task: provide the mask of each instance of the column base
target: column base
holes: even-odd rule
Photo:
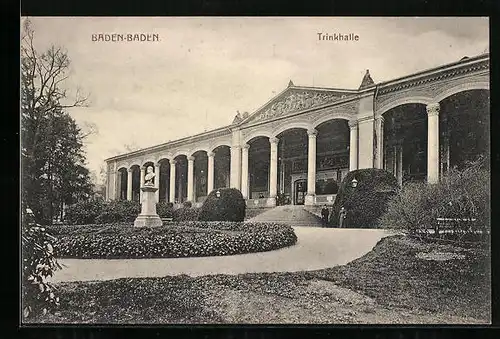
[[[161,226],[163,225],[162,221],[158,215],[139,215],[134,222],[134,227],[156,227]]]
[[[266,205],[268,207],[275,207],[276,205],[276,199],[275,197],[273,198],[267,198]]]
[[[315,205],[315,195],[309,195],[309,194],[305,196],[304,205],[311,206]]]

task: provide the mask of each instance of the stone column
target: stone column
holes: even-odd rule
[[[384,120],[383,116],[380,116],[376,121],[377,133],[377,168],[382,169],[384,169]]]
[[[176,174],[176,162],[175,160],[171,160],[170,163],[170,173],[169,188],[170,192],[169,197],[169,202],[173,203],[175,202],[175,198]]]
[[[154,169],[155,176],[154,181],[154,187],[158,189],[155,192],[156,203],[160,202],[159,201],[159,193],[160,175],[160,164],[155,164]]]
[[[230,149],[231,154],[230,173],[230,187],[233,188],[240,189],[240,180],[241,180],[240,176],[241,162],[240,164],[241,156],[241,147],[238,145],[233,145]]]
[[[121,200],[122,186],[122,172],[120,171],[116,171],[116,179],[117,177],[116,184],[116,200]]]
[[[246,144],[242,147],[242,169],[241,174],[242,172],[241,187],[241,191],[244,199],[248,199],[248,173],[249,175],[248,168],[248,158],[249,146],[250,145]]]
[[[270,160],[269,183],[269,193],[268,206],[276,206],[277,186],[277,177],[278,145],[279,139],[274,137],[269,139],[270,143]]]
[[[350,132],[350,140],[349,167],[349,171],[352,171],[358,169],[358,125],[357,121],[351,121],[349,122]]]
[[[399,145],[397,148],[397,177],[398,183],[401,187],[403,180],[403,145]]]
[[[140,173],[140,188],[142,188],[144,186],[145,180],[145,174],[146,168],[143,166],[141,166]],[[140,190],[140,200],[142,203],[143,194],[143,190],[141,189]]]
[[[168,175],[165,179],[165,202],[169,202],[170,186],[169,188],[170,184],[170,180]]]
[[[214,188],[214,158],[215,154],[213,152],[209,152],[211,153],[208,153],[207,179],[207,196]]]
[[[131,201],[132,199],[132,189],[133,169],[129,168],[128,170],[127,177],[127,200]]]
[[[194,188],[193,184],[194,178],[194,158],[195,157],[192,156],[188,157],[188,168],[187,189],[187,201],[190,201],[194,203]]]
[[[427,177],[428,183],[437,183],[439,180],[439,113],[440,107],[439,103],[428,104],[426,108],[428,116],[428,129],[427,152]]]
[[[305,205],[315,205],[315,196],[316,174],[316,138],[317,132],[315,129],[307,130],[308,136],[308,161],[307,184],[307,194],[305,198]]]

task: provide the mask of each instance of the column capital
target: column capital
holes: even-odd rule
[[[129,173],[133,173],[133,169],[132,168],[128,168],[127,171]]]
[[[357,129],[358,127],[358,121],[356,120],[349,120],[348,124],[349,124],[350,129]]]
[[[376,120],[382,123],[386,120],[384,118],[382,115],[378,117],[377,118]]]
[[[215,155],[215,153],[213,152],[208,152],[207,155],[208,157],[212,157],[212,159]]]
[[[269,140],[270,144],[275,144],[277,145],[279,141],[279,139],[275,137],[270,137]]]
[[[191,162],[195,160],[195,157],[194,156],[190,156],[186,159],[189,159],[187,160]]]
[[[433,104],[428,104],[426,107],[426,109],[428,116],[438,116],[439,114],[440,108],[440,104],[438,103],[431,103]]]
[[[145,166],[141,166],[140,170],[142,171],[140,172],[145,172],[146,171],[146,167]]]
[[[316,136],[318,132],[316,129],[312,128],[310,129],[308,129],[307,132],[308,136],[311,137]]]
[[[170,162],[170,166],[175,166],[177,161],[175,160],[171,160]]]
[[[242,147],[243,149],[248,150],[250,147],[250,145],[248,144],[244,144]]]
[[[161,165],[158,163],[156,164],[154,164],[155,169],[158,168],[160,168]]]

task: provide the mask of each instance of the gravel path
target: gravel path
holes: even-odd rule
[[[129,277],[158,277],[185,274],[191,276],[198,276],[214,274],[230,274],[272,272],[289,272],[321,269],[345,264],[369,252],[381,238],[393,234],[384,230],[358,229],[337,229],[314,227],[294,227],[298,240],[296,245],[274,251],[228,256],[189,258],[148,259],[58,259],[60,263],[64,265],[63,270],[57,271],[52,279],[53,282],[72,281],[108,280]]]

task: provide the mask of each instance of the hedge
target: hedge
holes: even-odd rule
[[[80,201],[66,207],[65,212],[65,221],[70,224],[86,224],[95,223],[96,219],[103,211],[106,204],[103,199],[88,199],[90,200]]]
[[[380,219],[381,224],[386,228],[395,228],[419,236],[442,237],[450,240],[462,242],[474,242],[478,241],[489,242],[489,236],[491,229],[491,173],[488,159],[481,158],[475,162],[468,164],[464,169],[450,169],[436,184],[418,183],[407,183],[389,202],[387,211]],[[448,218],[451,224],[446,226],[437,224],[437,218]],[[428,231],[431,229],[438,230],[439,235]],[[439,233],[439,228],[447,228],[445,232]]]
[[[395,177],[390,172],[380,169],[362,169],[349,172],[344,179],[341,184],[332,209],[329,222],[330,227],[339,227],[339,212],[343,206],[347,212],[345,223],[348,228],[373,228],[378,227],[378,220],[383,215],[387,208],[388,200],[397,193],[399,186]],[[358,181],[357,187],[352,188],[352,181],[354,178]]]
[[[50,230],[57,238],[54,244],[54,252],[56,257],[63,258],[109,258],[166,258],[216,256],[268,251],[290,246],[296,243],[297,237],[290,226],[276,223],[244,223],[222,222],[195,222],[169,223],[160,227],[131,227],[130,224],[69,226],[51,226]]]
[[[204,202],[199,215],[199,220],[208,221],[229,221],[240,222],[244,220],[245,216],[246,204],[241,192],[237,189],[233,188],[224,188],[222,189],[214,190],[209,194]],[[217,197],[217,192],[220,192],[220,197]]]
[[[181,222],[186,221],[194,221],[198,220],[201,209],[196,207],[188,207],[184,206],[177,209],[173,210],[173,221]]]

